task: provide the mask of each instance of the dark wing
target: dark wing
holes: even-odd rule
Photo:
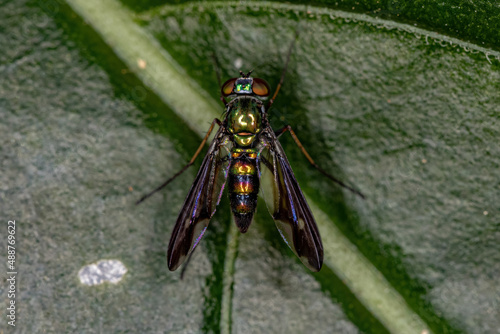
[[[203,236],[220,200],[227,176],[229,164],[229,150],[227,146],[229,142],[224,129],[220,127],[204,159],[196,177],[186,198],[173,230],[170,240],[167,253],[168,266],[171,271],[175,270],[185,261],[187,256],[193,251]]]
[[[266,135],[261,137],[263,148],[260,156],[261,188],[268,208],[282,237],[290,248],[311,271],[320,271],[323,260],[323,248],[320,236],[314,218],[295,177],[281,145],[270,128]]]

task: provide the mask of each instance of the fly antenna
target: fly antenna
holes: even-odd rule
[[[278,85],[274,94],[270,100],[269,101],[266,110],[270,108],[274,101],[283,83],[287,70],[291,56],[292,51],[296,41],[298,39],[299,33],[299,29],[295,30],[295,35],[293,40],[289,48],[286,61],[282,73],[279,84]]]
[[[253,71],[253,69],[251,70],[246,74],[242,71],[240,70],[239,72],[241,77],[244,78],[248,78]]]

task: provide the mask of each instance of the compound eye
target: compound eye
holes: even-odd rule
[[[266,97],[270,95],[270,87],[268,83],[264,80],[259,78],[253,78],[253,83],[252,87],[253,93],[259,96]]]
[[[238,78],[234,78],[227,80],[222,86],[221,90],[221,94],[225,97],[233,93],[234,86],[237,79]]]

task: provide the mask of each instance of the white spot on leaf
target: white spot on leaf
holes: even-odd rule
[[[240,69],[243,64],[243,62],[241,58],[236,58],[234,61],[234,66],[236,69]]]
[[[108,282],[116,284],[122,279],[123,275],[127,272],[127,268],[123,264],[123,263],[117,260],[102,260],[94,264],[87,265],[81,268],[78,274],[81,283],[89,286],[102,284],[103,283]]]

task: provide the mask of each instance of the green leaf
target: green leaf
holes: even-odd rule
[[[69,0],[70,8],[60,2],[14,8],[6,3],[1,12],[13,13],[3,24],[13,32],[5,37],[1,68],[10,85],[1,85],[2,134],[4,138],[1,193],[6,218],[19,221],[19,258],[27,280],[19,287],[19,325],[27,331],[168,332],[393,332],[397,333],[492,332],[500,326],[495,312],[500,296],[496,280],[499,270],[497,193],[499,85],[498,52],[401,23],[381,20],[370,6],[371,16],[319,7],[262,2],[242,3],[200,3],[166,6],[135,14],[116,2]],[[366,202],[332,184],[309,166],[290,138],[283,137],[283,145],[317,219],[325,248],[325,266],[319,274],[309,273],[283,244],[262,201],[251,231],[240,237],[230,220],[228,203],[223,201],[183,279],[166,269],[164,251],[174,222],[197,166],[165,191],[136,208],[133,201],[179,170],[195,150],[213,118],[221,114],[212,55],[218,56],[223,79],[235,76],[240,67],[277,85],[295,28],[301,30],[285,81],[270,117],[274,128],[290,123],[318,165],[356,186],[367,196]],[[107,258],[119,259],[129,269],[121,283],[87,287],[77,281],[80,267]],[[494,42],[494,24],[483,39],[488,44]],[[435,14],[444,18],[447,7]]]

